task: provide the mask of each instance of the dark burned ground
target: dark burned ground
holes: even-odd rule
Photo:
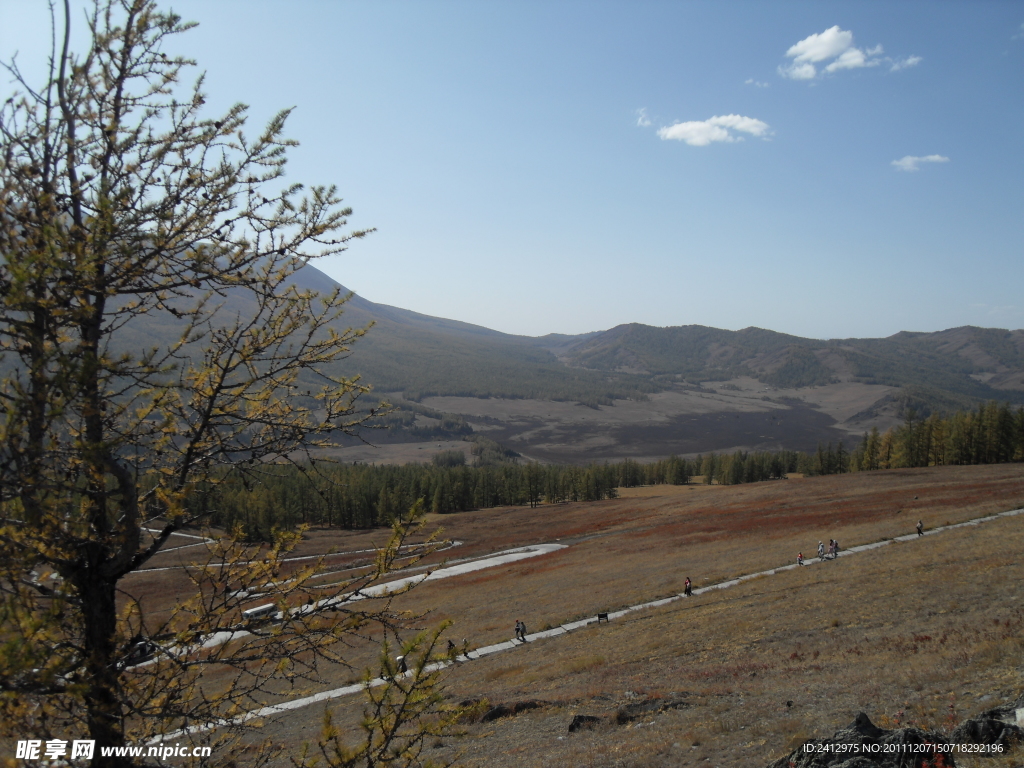
[[[799,406],[785,413],[779,418],[773,418],[774,414],[752,413],[725,413],[676,417],[670,425],[641,428],[633,427],[622,428],[614,436],[623,456],[633,454],[641,445],[654,443],[665,448],[668,453],[686,454],[701,450],[710,451],[726,449],[732,446],[743,445],[760,450],[776,450],[785,447],[792,450],[812,451],[820,443],[850,441],[849,434],[833,427],[835,420],[826,414],[805,406]]]
[[[836,422],[831,416],[805,405],[795,405],[787,411],[689,414],[672,417],[667,424],[585,425],[560,424],[536,430],[524,447],[521,426],[487,434],[519,450],[527,450],[531,458],[557,463],[582,463],[629,458],[695,454],[699,452],[736,450],[738,445],[748,450],[790,450],[813,451],[820,444],[845,442],[848,449],[853,447],[850,434],[835,427]],[[586,445],[599,437],[605,438],[602,445]]]

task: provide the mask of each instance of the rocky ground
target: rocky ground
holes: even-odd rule
[[[1024,731],[1015,724],[1016,710],[1024,706],[1024,694],[1017,700],[981,713],[976,717],[962,721],[949,734],[912,727],[885,729],[875,726],[864,712],[859,713],[849,725],[838,731],[830,738],[808,740],[790,753],[771,763],[767,768],[948,768],[985,758],[990,760],[1008,758],[1016,764],[1018,748],[1024,740]]]

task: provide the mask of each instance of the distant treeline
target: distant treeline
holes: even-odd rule
[[[503,506],[554,504],[615,498],[618,488],[662,484],[686,484],[694,481],[728,483],[776,479],[795,470],[808,456],[791,451],[742,453],[731,456],[706,455],[691,460],[674,456],[648,464],[630,460],[617,463],[574,466],[519,463],[519,455],[490,441],[478,440],[470,445],[475,465],[467,465],[465,452],[455,450],[442,451],[428,464],[382,465],[318,463],[312,467],[275,466],[226,475],[210,494],[197,494],[194,503],[207,504],[213,525],[231,528],[240,525],[247,537],[256,540],[269,539],[274,528],[291,529],[301,524],[353,529],[387,525],[418,501],[423,500],[428,510],[440,514]]]
[[[365,528],[387,525],[421,499],[435,513],[449,513],[501,506],[555,504],[572,501],[595,501],[617,497],[617,488],[647,485],[701,483],[734,484],[780,479],[793,472],[811,476],[880,469],[957,464],[982,464],[1024,460],[1024,409],[992,402],[974,411],[917,419],[912,410],[903,425],[880,434],[875,428],[850,452],[842,444],[821,446],[814,452],[757,451],[699,455],[692,459],[674,456],[648,464],[631,460],[583,467],[521,463],[518,454],[478,435],[468,444],[473,464],[468,465],[464,451],[452,450],[439,453],[430,464],[384,465],[345,465],[322,462],[310,467],[274,466],[226,475],[209,494],[197,494],[193,503],[208,505],[214,526],[239,527],[252,539],[268,539],[275,528],[291,529],[300,524],[347,528]]]
[[[435,463],[398,465],[316,465],[313,469],[281,466],[264,469],[258,476],[227,476],[207,500],[212,513],[211,524],[230,528],[241,526],[248,539],[269,539],[274,528],[291,529],[300,524],[349,528],[366,528],[387,525],[422,499],[428,510],[439,514],[501,506],[522,505],[536,506],[543,502],[593,501],[615,497],[619,479],[616,466],[563,467],[510,463],[499,466],[446,466]]]
[[[860,444],[850,456],[849,468],[854,471],[892,468],[999,463],[1024,460],[1024,406],[1013,410],[1010,405],[990,402],[979,406],[976,411],[962,411],[946,417],[933,414],[925,419],[917,419],[913,410],[909,411],[903,425],[879,435],[876,428],[864,435]]]
[[[919,420],[911,409],[903,425],[880,433],[874,428],[865,434],[854,450],[847,450],[841,441],[836,445],[819,446],[815,452],[739,452],[729,455],[710,454],[695,460],[699,467],[691,472],[707,483],[733,484],[777,478],[791,472],[812,476],[895,468],[1001,463],[1024,460],[1024,406],[1013,410],[1010,405],[991,402],[978,406],[977,411],[961,411],[945,417],[934,414]]]

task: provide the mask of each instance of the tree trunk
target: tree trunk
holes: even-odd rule
[[[82,601],[88,687],[85,697],[89,735],[97,743],[92,764],[93,768],[128,768],[134,764],[130,757],[102,756],[101,747],[124,746],[124,716],[118,680],[116,645],[116,627],[117,613],[115,584],[105,580],[95,572],[95,563],[91,564],[82,572],[78,590]]]

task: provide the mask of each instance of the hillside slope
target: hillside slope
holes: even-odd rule
[[[373,322],[373,329],[355,345],[352,357],[342,366],[346,373],[358,373],[379,392],[402,392],[407,399],[416,400],[432,395],[450,395],[476,397],[531,398],[611,403],[614,398],[636,398],[655,389],[646,378],[619,372],[595,372],[570,368],[561,363],[549,348],[574,343],[578,337],[546,337],[539,339],[507,334],[464,322],[433,317],[373,302],[353,294],[342,320],[351,327],[366,327]],[[296,274],[296,284],[326,292],[338,284],[309,265]]]
[[[628,323],[597,334],[563,351],[560,357],[566,364],[592,370],[620,371],[691,382],[722,381],[745,375],[777,388],[820,386],[843,381],[930,389],[938,407],[948,406],[950,399],[960,403],[986,399],[1020,400],[1024,394],[1024,331],[965,327],[933,333],[901,332],[884,339],[811,340],[757,328],[730,331],[695,325],[663,328]],[[925,406],[928,392],[919,396]]]
[[[816,340],[755,328],[732,331],[693,325],[659,328],[633,323],[589,334],[524,337],[376,303],[354,294],[347,304],[338,329],[372,327],[334,372],[359,376],[375,390],[373,398],[385,396],[403,409],[388,420],[389,431],[369,433],[372,443],[428,444],[483,433],[534,460],[578,463],[741,449],[812,449],[818,444],[844,439],[848,446],[867,429],[898,424],[912,408],[919,416],[968,408],[986,399],[1024,403],[1024,331],[965,327],[930,333],[901,332],[885,339]],[[135,350],[167,342],[179,324],[174,318],[149,316],[122,330],[120,344]],[[420,448],[389,455],[386,447],[352,446],[351,461],[400,461],[430,459]],[[327,292],[342,287],[325,274],[307,265],[294,276],[296,286]],[[248,294],[239,292],[222,299],[226,316],[251,316],[255,308]]]

